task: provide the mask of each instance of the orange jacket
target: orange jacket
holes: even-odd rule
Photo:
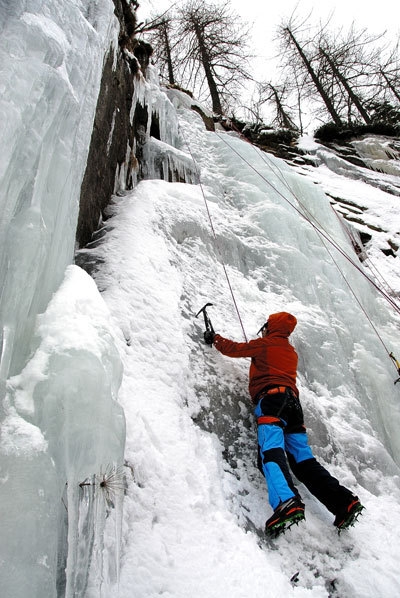
[[[251,362],[249,373],[249,392],[253,401],[260,391],[269,386],[283,386],[290,387],[298,396],[298,390],[296,386],[296,381],[298,357],[294,348],[289,342],[288,338],[298,322],[294,316],[285,312],[269,315],[268,324],[268,334],[264,337],[241,343],[232,341],[216,334],[214,344],[218,351],[229,357],[251,357]]]

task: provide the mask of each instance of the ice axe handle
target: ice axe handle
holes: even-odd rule
[[[206,329],[206,331],[210,331],[214,334],[214,330],[210,319],[207,313],[206,308],[213,305],[212,303],[207,303],[202,307],[196,315],[197,318],[201,312],[202,314],[203,312],[204,321]]]

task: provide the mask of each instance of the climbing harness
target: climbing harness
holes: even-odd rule
[[[326,249],[336,267],[340,273],[353,296],[362,310],[388,355],[393,359],[381,336],[359,300],[336,260],[326,244],[324,240],[331,245],[364,276],[373,287],[377,290],[396,312],[400,314],[400,308],[391,296],[385,291],[369,276],[364,271],[358,264],[354,262],[351,258],[325,230],[319,222],[299,200],[287,182],[281,170],[277,167],[280,174],[275,173],[278,178],[298,203],[304,211],[304,213],[298,208],[282,193],[261,173],[222,136],[216,132],[217,137],[226,145],[241,159],[286,202],[304,219],[310,224],[321,238]],[[252,144],[251,145],[264,162],[267,163],[260,151]],[[396,360],[395,365],[400,375],[400,364]],[[274,170],[274,165],[270,164],[271,170]],[[398,378],[395,383],[399,382],[400,378]]]

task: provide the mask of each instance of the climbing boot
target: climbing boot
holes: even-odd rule
[[[265,531],[266,535],[275,538],[288,529],[295,523],[296,524],[305,519],[304,509],[304,505],[298,497],[293,497],[284,502],[279,505],[272,515],[267,521],[265,527]]]
[[[355,524],[359,516],[364,508],[359,501],[358,497],[354,496],[348,506],[337,514],[333,524],[338,528],[339,534],[341,530],[349,528]]]

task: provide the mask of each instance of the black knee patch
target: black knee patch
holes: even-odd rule
[[[272,461],[276,463],[277,463],[280,467],[282,462],[286,463],[285,456],[283,449],[279,448],[274,448],[263,452],[263,462],[265,463],[270,462]]]
[[[273,448],[263,452],[263,463],[269,463],[273,462],[277,464],[285,478],[288,485],[291,490],[297,495],[297,492],[290,474],[284,451],[280,448]]]

